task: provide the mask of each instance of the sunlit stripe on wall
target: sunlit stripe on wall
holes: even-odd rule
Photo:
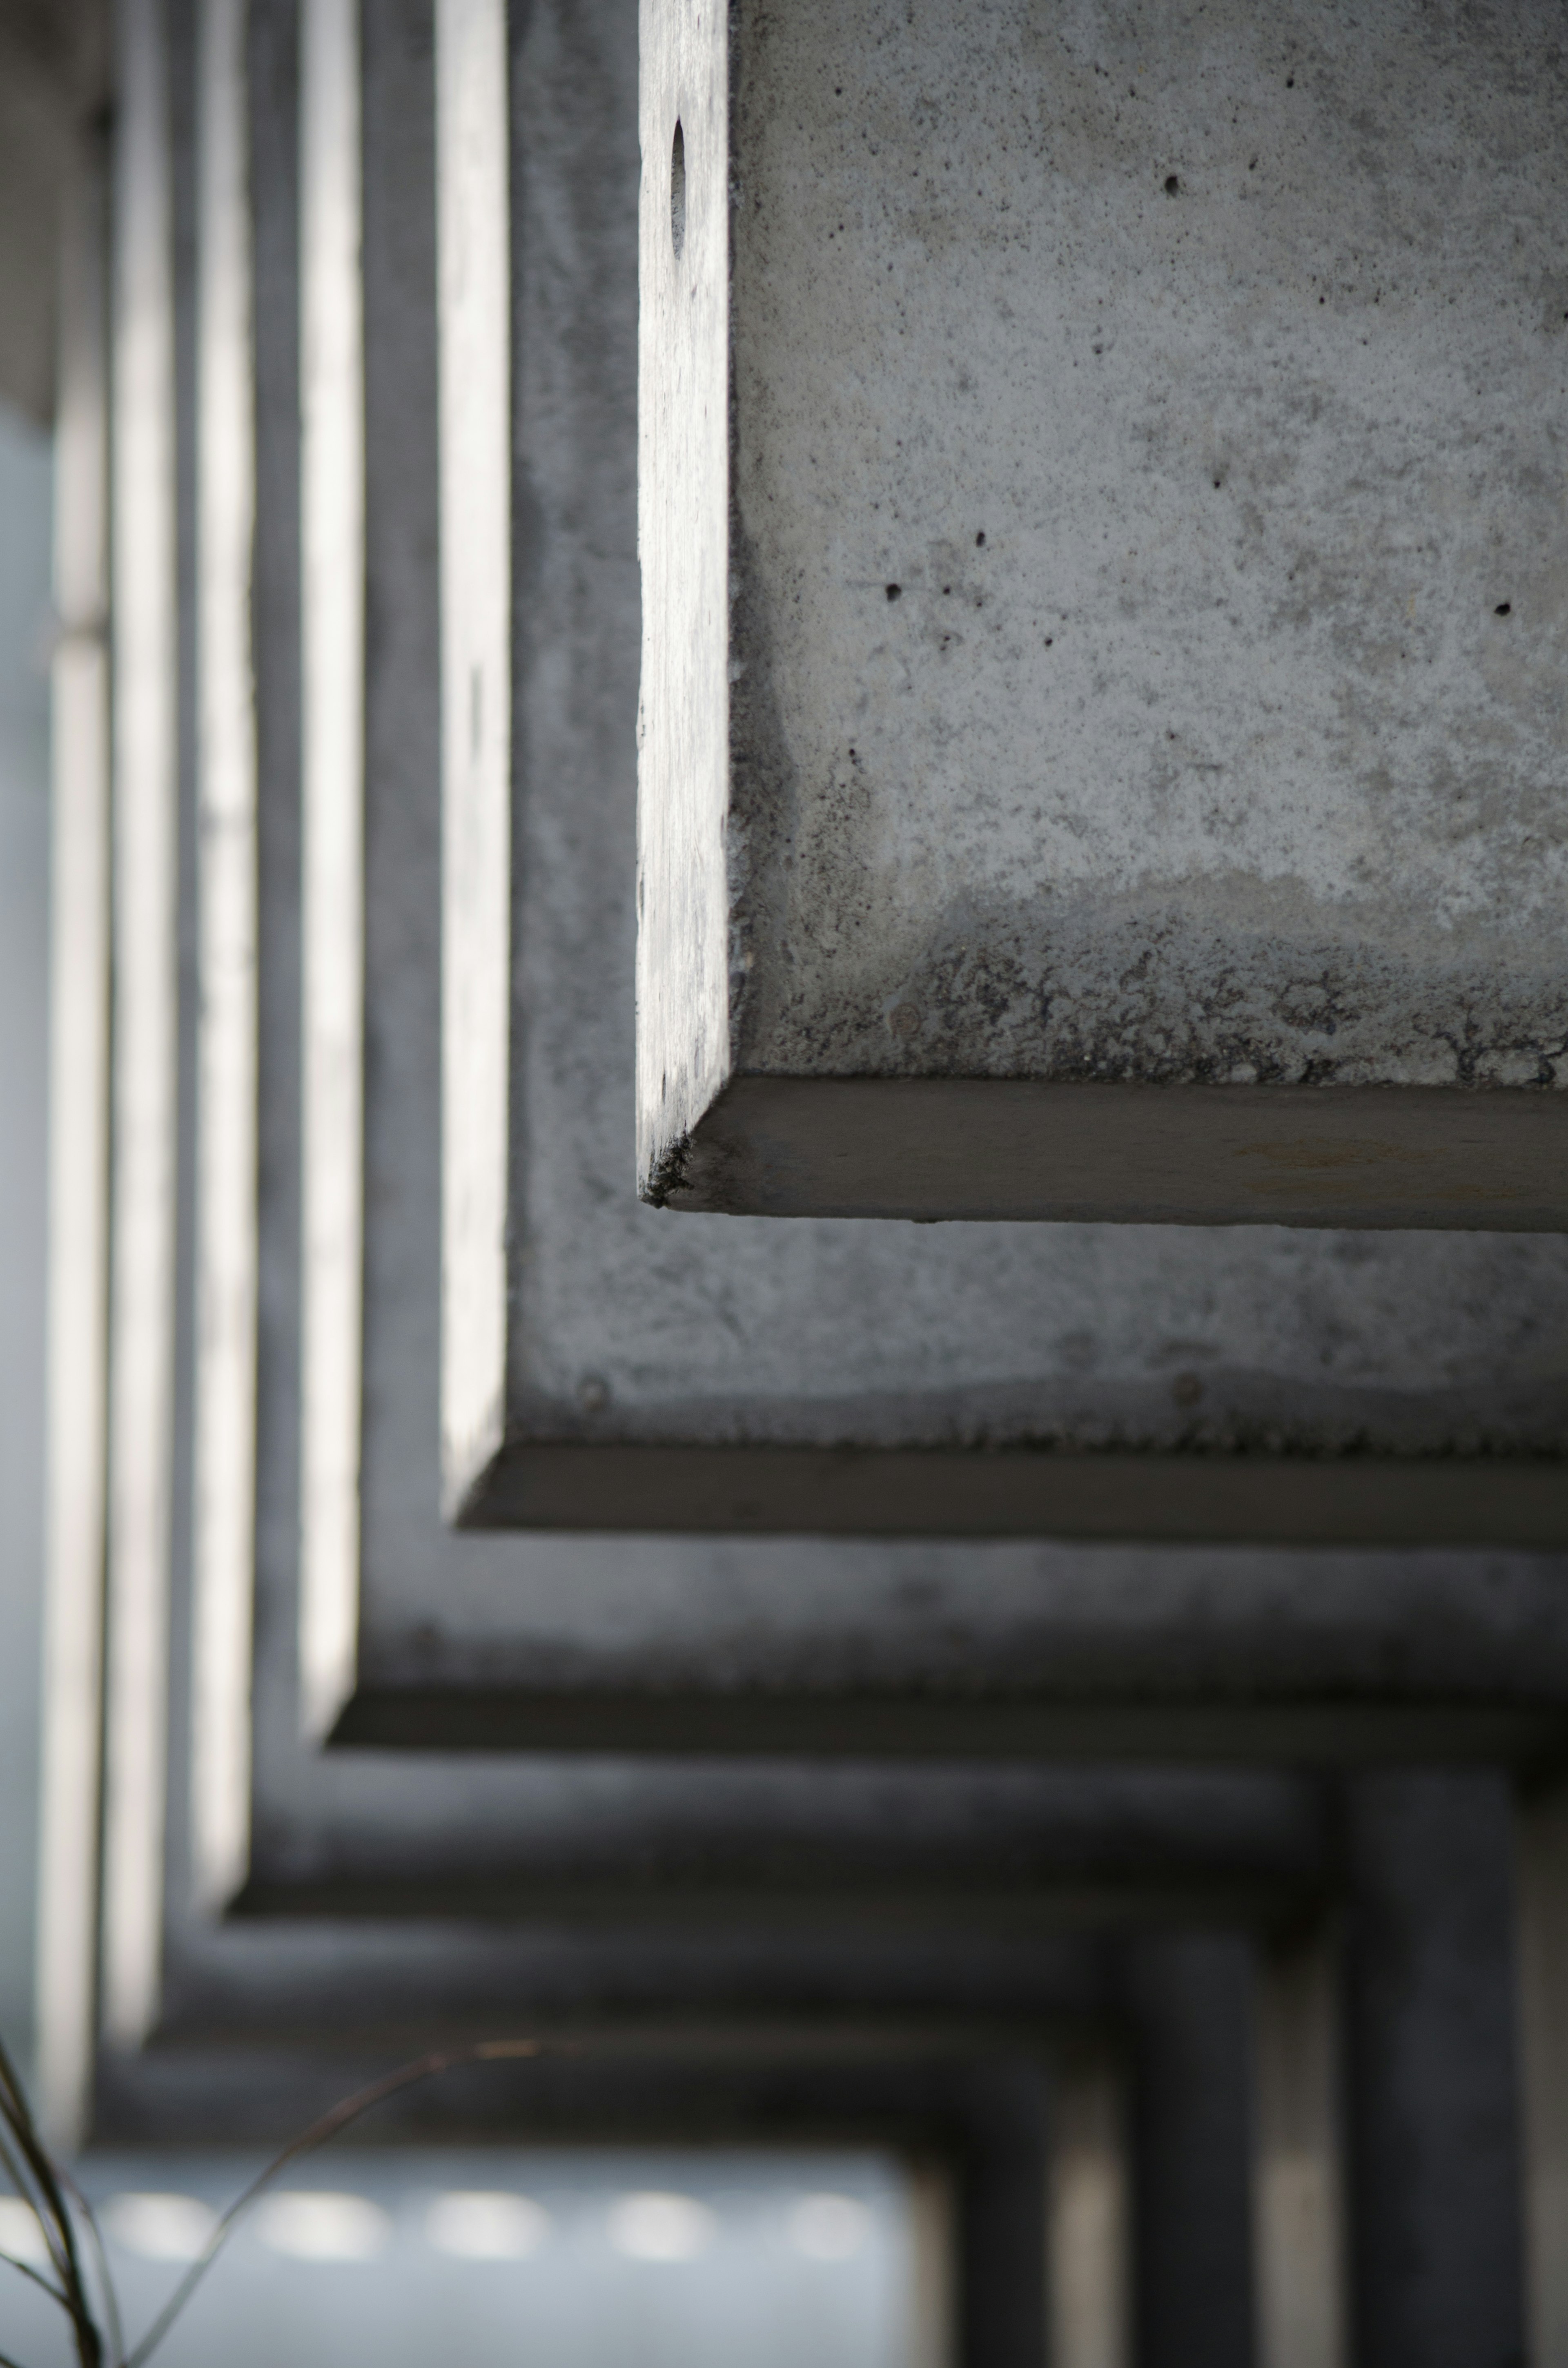
[[[1340,2103],[1343,2084],[1339,1934],[1332,1919],[1275,1937],[1259,1950],[1256,1992],[1253,2196],[1256,2368],[1345,2368],[1349,2344],[1349,2310],[1346,2279],[1344,2141]]]
[[[197,1896],[215,1906],[243,1882],[248,1856],[256,1463],[257,1235],[257,974],[256,748],[251,603],[255,531],[254,375],[245,78],[246,0],[202,0],[198,63],[197,484],[197,758],[199,1013],[197,1082],[197,1249],[193,1508],[191,1850]]]
[[[511,688],[510,672],[510,307],[507,41],[505,0],[437,0],[437,27],[443,860],[442,1049],[442,1437],[445,1491],[450,1511],[502,1440],[506,1354],[506,1225],[509,1121]]]
[[[360,75],[358,0],[305,0],[301,17],[301,194],[303,821],[303,1225],[301,1668],[302,1723],[308,1735],[325,1734],[354,1681],[358,1580],[363,1265],[364,724],[365,477]]]
[[[36,1994],[37,2102],[51,2143],[69,2151],[85,2126],[96,2014],[107,1388],[109,834],[104,198],[101,161],[95,142],[72,182],[62,241],[61,347],[54,459],[54,600],[60,628],[51,669],[52,801],[47,1511]]]
[[[1050,2340],[1047,2352],[1053,2368],[1129,2368],[1133,2356],[1131,2195],[1126,2066],[1110,2048],[1088,2047],[1066,2052],[1058,2064],[1054,2086],[1047,2245]]]
[[[111,426],[113,742],[113,1153],[103,2000],[105,2031],[119,2043],[139,2040],[153,2014],[161,1958],[175,1303],[176,1146],[177,1048],[177,820],[175,397],[169,135],[164,13],[158,0],[120,0],[117,27],[118,109],[114,189]]]

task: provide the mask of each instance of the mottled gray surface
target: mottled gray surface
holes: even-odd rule
[[[1006,0],[910,15],[889,0],[801,0],[738,18],[733,125],[736,562],[733,850],[746,965],[733,1019],[737,1063],[771,1069],[1520,1085],[1551,1082],[1564,1039],[1562,651],[1568,553],[1561,507],[1568,290],[1562,269],[1568,56],[1556,7],[1523,5],[1497,17],[1387,0],[1349,18],[1309,7],[1080,6],[1051,19]]]
[[[705,1161],[699,1122],[725,1076],[914,1076],[1551,1088],[1563,1055],[1561,647],[1568,561],[1560,506],[1568,291],[1561,263],[1568,58],[1550,4],[1494,15],[1389,0],[1349,17],[1309,7],[1080,6],[1051,16],[1003,0],[945,11],[801,3],[732,17],[728,135],[701,96],[724,20],[673,11],[650,47],[665,114],[643,131],[658,175],[685,108],[687,244],[672,277],[667,226],[644,214],[648,436],[678,482],[644,517],[645,562],[662,605],[650,629],[644,786],[644,1178],[687,1206],[768,1207]],[[726,381],[731,406],[729,589],[657,545],[710,511],[717,456],[682,420]],[[938,1214],[980,1215],[1025,1199],[1006,1156]],[[1456,1101],[1433,1119],[1429,1155],[1475,1120]],[[821,1176],[801,1179],[795,1210],[836,1206]],[[1020,1135],[1013,1164],[1049,1164],[1049,1144]],[[698,216],[729,193],[731,239]],[[728,752],[708,727],[728,685]],[[1481,1207],[1491,1182],[1481,1160],[1463,1171]],[[1036,1178],[1040,1214],[1071,1197]],[[697,283],[730,272],[727,309]]]

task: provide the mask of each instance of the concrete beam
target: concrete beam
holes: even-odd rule
[[[911,18],[888,0],[726,11],[643,0],[640,538],[644,574],[639,991],[639,1174],[645,1195],[673,1208],[813,1214],[1542,1229],[1563,1224],[1560,885],[1551,838],[1556,541],[1543,542],[1537,487],[1552,476],[1564,318],[1554,156],[1568,128],[1568,78],[1549,5],[1437,25],[1413,0],[1343,24],[1303,4],[1267,13],[1094,6],[1043,32],[1024,0]]]

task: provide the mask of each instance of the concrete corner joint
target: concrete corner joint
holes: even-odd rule
[[[642,0],[639,505],[643,598],[639,839],[638,1101],[640,1190],[670,1208],[797,1214],[1560,1229],[1568,1212],[1568,768],[1563,735],[1568,516],[1562,498],[1568,334],[1562,158],[1568,150],[1568,47],[1545,0],[1483,17],[1394,0],[1350,18],[1309,6],[1089,5],[1042,16],[1031,0],[971,0],[911,12],[901,0]]]

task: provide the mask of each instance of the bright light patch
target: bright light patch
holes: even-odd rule
[[[527,2258],[538,2250],[550,2231],[549,2214],[529,2199],[505,2192],[453,2191],[437,2198],[426,2214],[424,2231],[430,2245],[442,2252],[470,2260],[512,2260]]]
[[[121,2248],[148,2259],[167,2261],[189,2261],[200,2256],[217,2226],[217,2214],[204,2202],[183,2194],[157,2192],[125,2192],[112,2199],[103,2214],[108,2232]]]
[[[697,2199],[673,2192],[648,2192],[625,2195],[613,2205],[608,2221],[610,2240],[615,2248],[635,2260],[675,2263],[696,2259],[710,2247],[715,2232],[712,2213]]]
[[[849,2259],[863,2248],[869,2234],[869,2215],[865,2204],[850,2197],[834,2193],[818,2193],[801,2197],[791,2211],[789,2223],[790,2241],[798,2251],[812,2260],[833,2261]]]
[[[318,2261],[358,2261],[371,2259],[382,2250],[390,2236],[389,2217],[380,2207],[363,2197],[345,2192],[295,2191],[274,2195],[261,2210],[258,2231],[263,2242],[275,2251],[299,2259]]]
[[[0,2197],[0,2253],[36,2269],[48,2268],[50,2257],[40,2226],[29,2206],[17,2197]]]

